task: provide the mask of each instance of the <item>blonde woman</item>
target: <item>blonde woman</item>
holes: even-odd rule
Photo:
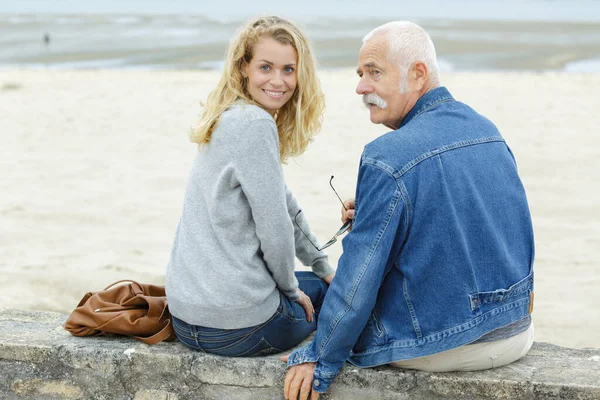
[[[182,214],[176,233],[166,277],[167,296],[177,335],[181,342],[194,349],[225,356],[249,356],[281,352],[299,343],[315,329],[319,309],[334,273],[325,254],[313,245],[316,241],[294,197],[285,184],[281,164],[289,157],[303,153],[312,137],[319,129],[324,107],[324,100],[316,74],[312,51],[303,33],[292,23],[276,17],[258,18],[241,29],[231,42],[222,76],[217,87],[209,96],[198,126],[190,138],[199,145],[199,152],[193,164],[186,190]],[[311,268],[313,272],[294,272],[295,257]]]

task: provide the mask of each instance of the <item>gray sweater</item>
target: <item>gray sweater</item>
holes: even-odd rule
[[[210,141],[195,158],[186,188],[182,213],[175,235],[172,251],[166,274],[166,290],[170,312],[176,317],[194,325],[225,329],[234,329],[252,326],[265,322],[274,314],[280,303],[280,292],[292,300],[298,299],[298,283],[294,273],[296,256],[305,266],[311,266],[314,273],[322,278],[334,272],[324,252],[317,251],[304,236],[293,220],[300,207],[285,183],[279,155],[279,142],[275,120],[262,108],[239,101],[222,114]],[[297,220],[313,242],[317,242],[301,212]]]

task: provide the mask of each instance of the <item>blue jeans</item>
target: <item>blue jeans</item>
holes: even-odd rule
[[[307,322],[305,312],[301,305],[280,294],[280,304],[277,310],[270,319],[263,323],[255,326],[238,329],[225,329],[213,328],[191,325],[172,315],[174,329],[179,340],[187,346],[200,351],[225,356],[241,357],[266,355],[282,352],[297,345],[316,329],[318,315],[329,285],[313,273],[301,271],[295,273],[299,283],[299,288],[310,298],[315,310],[315,315],[312,322]]]

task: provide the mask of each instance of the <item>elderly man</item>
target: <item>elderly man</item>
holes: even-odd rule
[[[376,28],[364,38],[357,71],[360,78],[356,91],[369,109],[371,121],[394,130],[366,145],[360,161],[355,201],[347,202],[351,209],[343,218],[353,217],[353,229],[343,241],[343,252],[334,278],[320,312],[317,331],[312,342],[282,358],[290,367],[284,382],[285,399],[316,398],[328,389],[346,360],[359,367],[385,365],[429,371],[470,371],[503,366],[525,356],[533,342],[532,318],[534,241],[531,219],[525,193],[512,153],[494,124],[463,103],[456,101],[446,88],[440,86],[435,51],[432,41],[423,29],[409,22],[392,22]]]

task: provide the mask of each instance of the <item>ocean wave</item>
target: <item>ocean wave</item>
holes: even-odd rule
[[[203,30],[199,28],[171,28],[162,31],[161,34],[165,37],[194,37],[203,35]]]
[[[224,67],[224,61],[222,60],[211,60],[207,61],[203,61],[196,64],[197,68],[201,69],[218,70],[222,70]]]
[[[565,65],[564,70],[566,72],[571,72],[578,73],[582,72],[587,73],[593,73],[600,72],[600,58],[580,60],[568,63]]]
[[[136,16],[120,16],[116,17],[110,18],[110,22],[114,24],[125,25],[131,25],[138,24],[142,22],[142,17]]]
[[[87,23],[85,22],[87,21],[83,18],[75,17],[60,17],[55,20],[55,24],[56,23],[60,25],[79,25]]]

